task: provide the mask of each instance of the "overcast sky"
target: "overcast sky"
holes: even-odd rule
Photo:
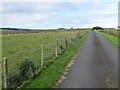
[[[28,0],[25,1],[27,2],[20,0],[15,2],[15,0],[5,0],[4,2],[0,2],[1,3],[0,8],[2,5],[2,9],[0,11],[0,22],[2,22],[0,26],[1,27],[7,27],[26,28],[37,29],[39,28],[44,29],[57,28],[61,27],[68,28],[72,27],[77,28],[83,28],[97,26],[108,27],[112,27],[116,28],[118,24],[118,0],[75,0],[77,1],[69,0],[43,0],[39,0],[39,2],[35,0],[30,0],[28,3]]]

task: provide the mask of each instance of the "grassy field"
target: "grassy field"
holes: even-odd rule
[[[72,31],[67,31],[63,32],[59,32],[55,33],[57,32],[49,33],[40,33],[22,34],[4,35],[2,37],[2,56],[3,58],[6,57],[8,58],[8,70],[9,78],[11,78],[9,82],[11,84],[17,86],[21,84],[18,84],[24,81],[20,81],[22,77],[21,77],[19,73],[21,72],[20,67],[21,63],[26,63],[25,61],[31,62],[34,66],[34,70],[36,70],[40,68],[41,66],[41,54],[42,52],[41,47],[42,43],[44,45],[43,47],[44,57],[43,55],[44,61],[44,65],[45,65],[51,61],[55,56],[56,52],[56,46],[57,48],[58,55],[64,51],[66,47],[66,42],[67,40],[67,44],[74,43],[75,40],[78,35],[78,31],[70,32]],[[27,72],[28,78],[30,74],[31,76],[30,72]],[[24,71],[25,69],[27,67],[24,67]],[[27,65],[29,64],[24,65],[27,66]],[[14,84],[11,83],[15,82],[14,83]],[[80,30],[79,33],[81,32]],[[72,40],[74,41],[71,41]]]
[[[11,31],[13,30],[9,30],[5,29],[7,30],[0,29],[0,31]]]
[[[101,32],[96,32],[102,35],[108,39],[112,44],[119,48],[120,48],[119,42],[120,38],[120,37],[114,35]]]
[[[86,35],[85,35],[81,38],[78,40],[73,44],[65,50],[65,51],[60,57],[55,60],[56,61],[41,73],[39,73],[39,74],[36,78],[32,79],[31,79],[26,83],[22,86],[20,87],[23,88],[54,88],[54,86],[59,79],[59,76],[63,73],[65,68],[68,63],[78,50],[79,47],[83,41],[84,41],[88,34]]]
[[[52,48],[54,48],[56,44],[57,39],[59,42],[64,42],[65,38],[65,36],[68,41],[70,38],[74,38],[76,34],[74,31],[74,33],[68,32],[63,32],[61,33],[48,33],[50,34],[44,33],[29,34],[25,34],[11,35],[3,35],[2,38],[2,45],[3,53],[2,51],[3,57],[8,57],[9,55],[13,55],[22,51],[25,51],[29,49],[30,50],[37,49],[35,48],[40,48],[42,43],[43,44],[50,46]]]

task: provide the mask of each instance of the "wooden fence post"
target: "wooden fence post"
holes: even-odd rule
[[[4,59],[2,59],[2,87],[3,89],[5,85],[3,84],[5,84],[4,81],[4,76],[5,78],[4,73]]]
[[[55,52],[57,58],[58,55],[58,40],[56,46],[56,51]]]
[[[114,35],[114,30],[112,30],[112,35]]]
[[[70,46],[72,44],[71,41],[71,37],[70,40]]]
[[[65,35],[65,44],[67,48],[67,40]]]
[[[116,31],[116,37],[118,34],[117,29]]]
[[[44,48],[43,50],[44,46],[42,43],[41,48],[41,68],[43,66],[44,62]]]
[[[4,60],[4,71],[5,69],[4,74],[5,72],[4,77],[4,82],[5,80],[4,87],[7,88],[8,88],[8,59],[6,58],[2,59]]]

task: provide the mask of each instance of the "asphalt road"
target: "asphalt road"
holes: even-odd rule
[[[114,88],[118,87],[118,49],[107,40],[107,39],[100,35],[94,32],[91,32],[91,33],[87,38],[86,40],[81,47],[81,48],[76,58],[74,63],[70,69],[66,78],[60,86],[60,88],[106,88],[111,87],[109,88]]]

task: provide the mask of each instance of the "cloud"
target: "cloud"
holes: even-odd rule
[[[118,0],[1,0],[0,2],[118,2]]]
[[[81,21],[79,20],[73,20],[73,22],[77,23]]]
[[[19,27],[24,28],[54,28],[63,27],[67,28],[74,27],[81,27],[96,26],[97,24],[101,26],[108,27],[116,27],[117,25],[117,3],[105,2],[100,2],[102,1],[96,2],[88,2],[88,0],[87,0],[83,2],[56,2],[58,1],[50,2],[6,2],[2,4],[3,6],[2,14],[2,18],[0,20],[2,19],[2,21],[3,21],[1,26]]]
[[[44,12],[47,11],[51,10],[51,9],[55,7],[53,6],[57,3],[46,3],[40,2],[42,3],[33,2],[35,3],[29,2],[23,2],[25,3],[21,2],[5,2],[7,3],[2,3],[2,14],[9,13],[40,13],[44,11]]]
[[[58,13],[53,11],[52,12],[52,8],[55,7],[52,5],[56,3],[26,3],[28,2],[23,3],[19,2],[21,3],[17,2],[8,2],[6,3],[1,4],[3,5],[3,9],[1,11],[2,13],[0,15],[2,14],[2,18],[1,18],[3,22],[2,21],[3,26],[13,25],[17,25],[31,23],[38,22],[38,21],[40,22],[44,20],[48,20],[52,18],[53,19],[57,17]]]
[[[51,13],[43,14],[30,14],[32,15],[28,14],[15,14],[17,13],[13,14],[5,14],[2,16],[3,22],[2,23],[6,25],[16,25],[21,24],[32,23],[37,21],[42,22],[44,20],[48,20],[52,18],[55,18],[57,15],[57,13],[53,12],[49,12]]]

